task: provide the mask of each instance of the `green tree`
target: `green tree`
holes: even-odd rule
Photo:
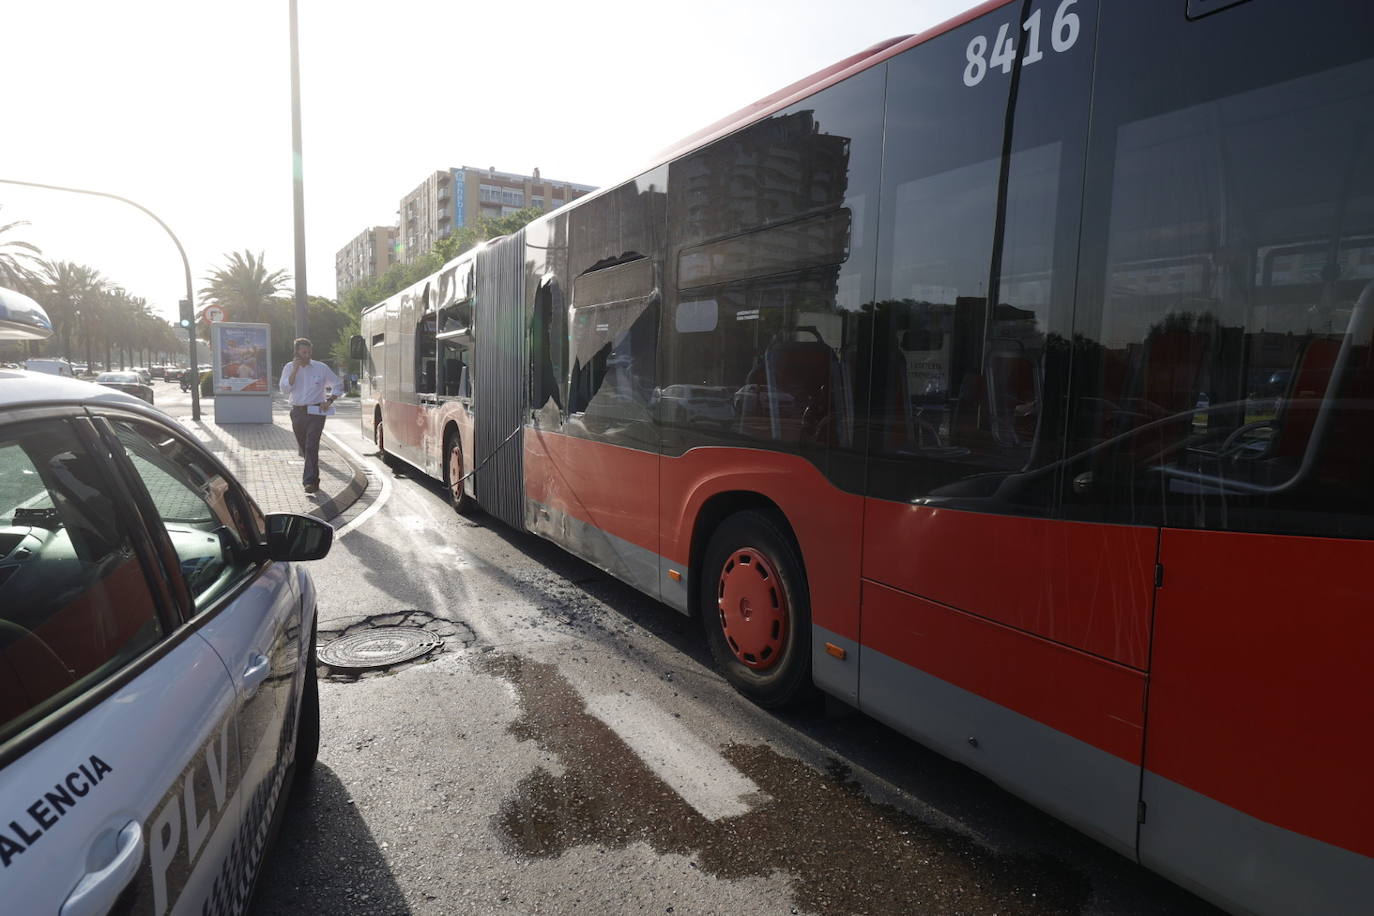
[[[514,233],[543,214],[543,210],[536,207],[526,207],[501,217],[480,217],[473,223],[459,228],[453,233],[437,242],[434,250],[439,255],[441,263],[446,263],[483,241]]]
[[[348,325],[351,317],[332,300],[318,296],[309,296],[307,302],[308,324],[317,359],[326,360],[330,355],[330,345],[338,336],[340,329]],[[294,300],[274,297],[265,307],[263,320],[272,326],[272,365],[274,373],[279,373],[282,366],[292,358],[292,343],[295,338]]]
[[[349,314],[360,315],[364,309],[385,299],[440,269],[445,262],[438,253],[431,251],[411,263],[394,265],[380,277],[349,289],[342,298],[340,304]]]
[[[340,329],[329,350],[329,357],[345,374],[352,371],[356,368],[353,364],[349,355],[349,344],[352,337],[361,333],[360,316],[356,315],[349,315],[349,322]]]
[[[287,289],[291,277],[283,270],[267,272],[263,253],[259,252],[256,258],[250,251],[226,253],[227,263],[204,278],[207,285],[198,291],[202,304],[216,304],[225,310],[228,321],[265,321],[264,314],[270,299]]]
[[[537,207],[527,207],[503,217],[480,217],[474,223],[460,228],[436,243],[434,249],[409,264],[395,264],[379,278],[352,287],[342,295],[339,304],[342,309],[351,315],[360,316],[362,311],[436,272],[449,261],[486,240],[513,233],[544,213]]]
[[[61,355],[68,360],[72,359],[71,341],[73,333],[77,331],[77,315],[81,303],[95,283],[96,273],[90,268],[68,261],[42,263],[43,283],[37,297],[54,323],[55,335],[62,343]]]
[[[43,285],[41,250],[33,244],[16,238],[5,237],[17,227],[28,225],[28,221],[20,220],[0,225],[0,287],[12,289],[36,297]]]

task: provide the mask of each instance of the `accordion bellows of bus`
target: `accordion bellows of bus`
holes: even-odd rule
[[[700,614],[722,674],[761,706],[781,706],[820,688],[966,765],[1148,867],[1234,911],[1357,913],[1374,900],[1374,728],[1374,599],[1361,571],[1374,567],[1374,12],[1365,2],[1025,0],[986,3],[931,32],[877,45],[695,134],[641,173],[481,246],[364,314],[356,352],[365,359],[363,423],[385,452],[447,482],[458,509],[476,502],[499,520],[546,537],[683,613]]]

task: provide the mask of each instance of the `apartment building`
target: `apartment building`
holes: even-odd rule
[[[438,240],[482,217],[501,217],[529,206],[550,211],[595,189],[591,186],[543,178],[537,168],[529,175],[497,171],[494,167],[485,169],[463,166],[433,173],[402,199],[398,213],[398,226],[402,261],[409,263],[429,252]]]
[[[336,253],[336,295],[341,296],[349,289],[361,283],[377,278],[398,261],[398,229],[393,226],[379,226],[364,230]]]

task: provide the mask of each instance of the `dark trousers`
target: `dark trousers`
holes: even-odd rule
[[[304,456],[303,484],[318,486],[320,480],[318,461],[319,443],[327,416],[309,414],[306,406],[292,406],[290,413],[292,426],[300,451]]]

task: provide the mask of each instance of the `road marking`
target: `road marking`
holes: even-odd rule
[[[698,738],[677,719],[642,698],[616,694],[596,697],[586,703],[588,711],[612,729],[659,778],[709,821],[744,815],[767,798],[757,785],[729,764],[716,749]]]
[[[335,531],[335,539],[341,538],[359,526],[382,508],[389,498],[392,488],[391,482],[385,468],[378,470],[374,464],[366,459],[331,432],[325,431],[324,435],[360,464],[372,471],[372,477],[381,482],[382,491],[372,504],[355,518]]]

